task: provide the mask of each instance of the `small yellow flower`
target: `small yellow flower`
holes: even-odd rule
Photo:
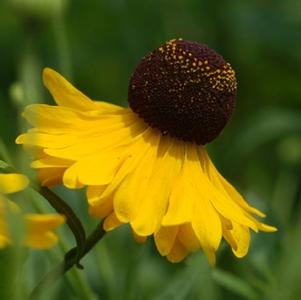
[[[43,249],[48,248],[56,244],[58,239],[57,235],[52,230],[64,223],[65,219],[64,215],[52,214],[21,214],[20,208],[13,202],[4,197],[4,194],[16,193],[26,188],[29,182],[25,175],[12,173],[14,174],[0,174],[0,249],[11,243],[9,226],[7,223],[7,213],[8,211],[24,219],[25,229],[25,234],[24,245],[34,249]]]
[[[189,252],[203,249],[210,263],[215,264],[215,254],[223,238],[230,245],[236,257],[243,257],[248,251],[250,240],[250,230],[272,232],[277,228],[263,224],[253,216],[265,217],[263,213],[250,206],[236,190],[218,172],[208,156],[204,145],[219,135],[233,111],[237,85],[233,69],[221,56],[207,46],[178,39],[170,41],[151,53],[142,60],[131,77],[128,97],[131,108],[124,108],[104,102],[93,101],[75,88],[59,74],[49,68],[43,71],[43,80],[56,102],[57,106],[38,104],[27,107],[23,116],[35,127],[17,138],[17,143],[26,145],[33,149],[36,157],[31,166],[37,170],[39,179],[43,185],[50,186],[62,183],[69,188],[80,188],[86,186],[90,213],[94,217],[105,218],[104,225],[105,230],[111,230],[122,224],[129,223],[137,240],[142,242],[149,236],[153,235],[157,247],[161,255],[165,256],[172,262],[181,261]],[[201,68],[204,63],[209,69]]]

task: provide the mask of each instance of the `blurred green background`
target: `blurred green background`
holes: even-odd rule
[[[170,264],[156,252],[151,240],[142,245],[136,244],[126,226],[108,234],[83,261],[85,269],[81,271],[75,269],[51,289],[43,292],[43,299],[101,299],[116,300],[153,299],[157,300],[212,299],[279,299],[298,300],[301,294],[301,201],[301,0],[212,1],[194,0],[155,1],[151,0],[108,0],[66,1],[60,0],[2,0],[0,6],[0,132],[1,140],[0,159],[8,161],[24,171],[29,164],[14,143],[14,139],[24,126],[19,114],[27,104],[37,102],[52,102],[40,83],[42,67],[49,66],[59,71],[90,97],[126,105],[128,79],[141,57],[169,39],[179,37],[208,44],[224,56],[236,70],[239,86],[236,111],[230,123],[219,138],[209,146],[210,155],[219,169],[247,198],[250,203],[267,213],[267,222],[277,226],[280,230],[275,234],[254,234],[250,252],[243,260],[236,259],[225,244],[219,251],[217,267],[210,269],[201,252],[194,254],[180,264]],[[67,227],[60,231],[63,242],[53,250],[41,252],[8,249],[0,251],[0,299],[23,299],[43,275],[62,258],[64,252],[75,244]],[[59,187],[56,191],[61,194],[83,219],[87,230],[91,230],[95,222],[88,218],[84,194],[69,192]],[[28,209],[51,210],[40,197],[29,190],[26,199],[20,199]]]

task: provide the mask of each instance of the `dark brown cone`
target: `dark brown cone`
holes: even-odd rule
[[[179,139],[200,144],[206,144],[218,136],[228,121],[234,109],[237,86],[234,70],[220,55],[205,45],[178,39],[168,42],[152,52],[140,61],[130,80],[128,98],[131,109],[141,117],[152,127],[160,129],[163,134],[168,134]]]

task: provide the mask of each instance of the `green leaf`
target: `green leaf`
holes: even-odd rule
[[[219,269],[214,269],[212,272],[212,277],[215,282],[234,293],[247,299],[252,299],[257,298],[257,295],[254,289],[244,280],[234,275],[229,272]]]
[[[10,164],[12,164],[12,162],[8,151],[6,146],[2,140],[1,138],[0,140],[0,158],[9,163]]]
[[[236,139],[232,143],[232,149],[231,154],[237,158],[237,155],[244,157],[251,153],[260,146],[271,141],[285,136],[289,134],[301,133],[301,113],[297,111],[287,110],[267,109],[255,115],[250,117],[240,129],[241,134],[238,135]]]
[[[206,298],[211,300],[218,299],[218,292],[214,283],[210,277],[210,268],[203,254],[198,253],[188,258],[186,267],[179,271],[173,276],[167,280],[165,288],[155,297],[150,299],[159,300],[164,300],[168,299],[179,300],[183,300],[190,299],[192,295],[199,294],[199,297],[202,299],[204,295],[202,291],[206,291]]]
[[[9,166],[5,161],[1,160],[0,161],[0,167],[1,171],[6,169],[10,167]]]

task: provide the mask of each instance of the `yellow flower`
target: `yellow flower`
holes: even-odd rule
[[[0,248],[3,248],[11,243],[11,239],[9,227],[7,223],[7,212],[12,213],[24,219],[25,231],[24,245],[34,249],[41,249],[48,248],[56,244],[58,239],[57,235],[52,230],[64,223],[65,219],[64,215],[52,214],[21,214],[21,210],[15,203],[8,199],[3,195],[18,192],[26,188],[29,182],[26,176],[19,174],[11,173],[13,174],[0,174]]]
[[[272,232],[277,228],[263,224],[253,216],[265,217],[263,213],[250,206],[236,190],[218,172],[208,156],[204,145],[216,137],[224,127],[232,112],[236,93],[236,83],[235,74],[230,65],[219,55],[207,46],[178,39],[170,41],[151,53],[142,60],[131,77],[128,97],[131,108],[125,108],[99,101],[93,101],[75,88],[59,74],[48,68],[43,71],[43,80],[58,106],[39,104],[28,106],[23,116],[35,127],[17,138],[17,143],[26,145],[34,150],[35,159],[32,163],[32,167],[37,170],[39,179],[43,185],[50,186],[62,183],[67,187],[72,189],[86,186],[90,214],[95,217],[104,219],[104,229],[109,231],[122,224],[129,223],[137,240],[142,242],[152,234],[160,254],[172,262],[181,261],[189,252],[203,249],[210,263],[215,264],[215,254],[223,238],[230,245],[236,257],[243,257],[248,251],[250,240],[250,230]]]

